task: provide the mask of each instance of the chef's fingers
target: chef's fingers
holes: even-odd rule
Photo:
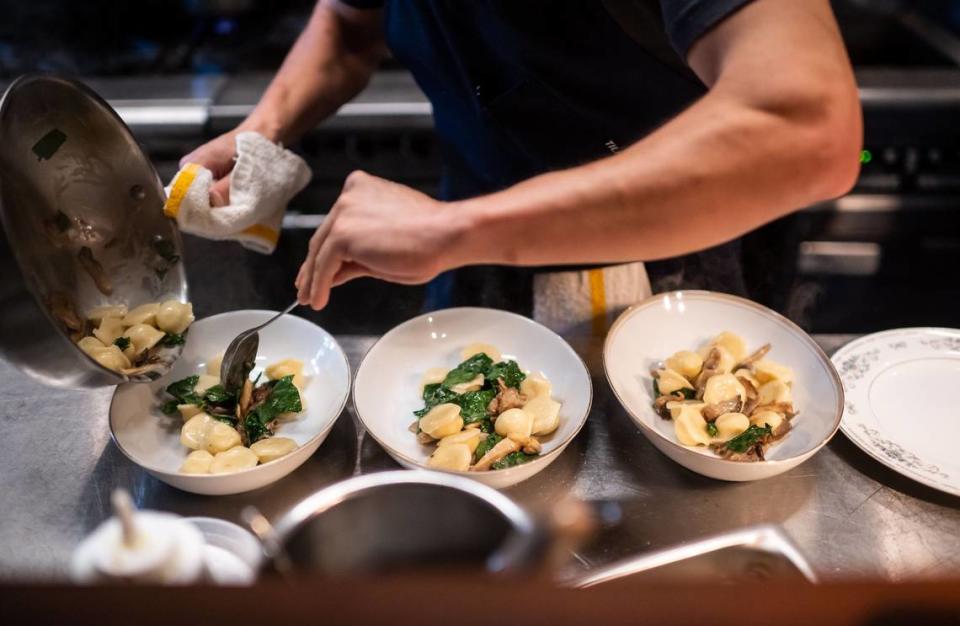
[[[328,302],[333,279],[340,267],[342,260],[336,245],[328,239],[323,244],[317,254],[313,266],[312,278],[309,289],[309,305],[316,310],[321,310]]]
[[[373,274],[369,269],[362,265],[354,262],[343,262],[332,280],[332,286],[336,287],[355,279],[362,277],[373,276]]]
[[[211,205],[215,207],[225,206],[229,204],[230,176],[225,176],[214,183],[210,189],[210,197]]]
[[[308,304],[310,301],[310,287],[312,283],[315,266],[315,259],[318,252],[330,231],[335,220],[335,212],[331,211],[317,229],[310,240],[306,257],[298,273],[295,283],[298,290],[298,301],[302,304]]]

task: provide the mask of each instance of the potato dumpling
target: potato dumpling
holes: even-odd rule
[[[123,318],[127,313],[127,309],[126,305],[118,304],[120,305],[103,305],[95,307],[87,312],[86,318],[94,322],[98,323],[107,318]]]
[[[419,420],[419,429],[434,439],[439,439],[459,432],[462,430],[464,422],[460,414],[460,406],[450,403],[443,403],[434,407]]]
[[[750,423],[762,428],[766,425],[770,427],[772,431],[776,432],[785,421],[785,417],[779,413],[771,410],[764,410],[754,413],[750,418]]]
[[[91,355],[101,366],[116,371],[126,369],[131,367],[131,362],[117,346],[113,345],[98,350]]]
[[[763,405],[777,403],[792,403],[792,390],[787,384],[779,380],[772,380],[761,385],[758,390],[758,404]]]
[[[218,376],[212,376],[208,374],[200,374],[195,388],[195,392],[201,395],[214,386],[220,384],[220,380]]]
[[[518,408],[514,408],[501,413],[497,418],[495,424],[495,432],[500,435],[505,437],[510,436],[525,438],[531,436],[533,425],[533,415],[522,409]]]
[[[231,426],[223,422],[214,419],[208,430],[205,443],[205,448],[212,453],[216,453],[228,450],[241,443],[241,438],[239,432]]]
[[[696,377],[702,369],[703,359],[700,355],[692,351],[684,350],[677,352],[665,361],[666,368],[674,371],[687,379],[691,379]]]
[[[304,363],[297,359],[286,359],[267,366],[264,371],[267,377],[271,380],[278,380],[287,376],[293,376],[293,383],[299,389],[303,389],[305,382],[303,374]]]
[[[450,388],[454,393],[461,394],[479,390],[484,384],[484,376],[481,374],[477,374],[474,378],[469,381],[453,385]]]
[[[175,300],[169,300],[160,304],[155,314],[155,321],[158,328],[168,333],[177,334],[182,334],[190,325],[195,320],[191,303],[185,303]]]
[[[533,375],[529,375],[520,383],[520,392],[529,400],[542,396],[550,396],[552,392],[552,386],[550,382],[541,376]]]
[[[559,425],[559,411],[561,407],[560,403],[554,400],[548,395],[540,395],[527,402],[523,407],[523,411],[531,415],[533,419],[531,434],[536,435],[546,435],[553,432]]]
[[[219,379],[223,357],[223,353],[215,357],[214,357],[207,362],[206,367],[206,371],[207,375],[213,376]]]
[[[687,379],[672,369],[661,369],[657,371],[657,386],[661,394],[666,395],[670,395],[682,389],[692,389],[695,387]]]
[[[728,351],[736,363],[743,361],[748,355],[747,347],[744,341],[740,336],[728,331],[723,331],[712,340],[713,345],[721,347]]]
[[[457,444],[463,444],[467,446],[472,454],[486,435],[476,428],[470,428],[443,438],[438,442],[438,446],[445,446]]]
[[[182,418],[186,421],[200,413],[204,411],[198,406],[193,404],[178,404],[177,408]]]
[[[675,432],[676,437],[681,444],[689,446],[708,445],[711,443],[711,438],[707,432],[706,422],[699,409],[692,405],[684,405],[673,419]]]
[[[211,474],[218,474],[234,472],[255,467],[258,463],[258,456],[248,448],[241,446],[237,446],[219,453],[215,455],[209,469]]]
[[[92,355],[92,351],[96,349],[101,349],[106,347],[100,340],[95,337],[88,336],[82,338],[77,342],[77,346],[86,353]]]
[[[445,378],[449,371],[445,368],[434,367],[427,370],[424,373],[421,380],[420,389],[422,393],[424,387],[428,385],[441,383]]]
[[[740,368],[733,373],[739,379],[749,381],[755,388],[759,388],[760,383],[750,370],[745,368]]]
[[[193,474],[205,474],[209,473],[211,464],[215,457],[205,450],[193,450],[186,458],[180,468],[180,473]]]
[[[160,305],[159,303],[148,303],[139,306],[128,312],[122,319],[124,326],[134,326],[138,324],[143,324],[152,325],[156,323],[156,315]]]
[[[760,383],[765,383],[774,380],[778,380],[784,383],[789,384],[793,382],[794,374],[791,368],[769,360],[760,360],[753,364],[753,370],[756,377]]]
[[[282,457],[290,453],[298,448],[298,444],[292,439],[284,437],[270,437],[257,441],[250,446],[250,450],[255,453],[261,463],[267,463]]]
[[[153,347],[164,337],[165,333],[145,323],[141,323],[130,327],[124,332],[122,336],[130,340],[130,346],[124,353],[131,352],[135,356]]]
[[[188,420],[181,429],[180,441],[184,446],[194,450],[206,450],[211,453],[217,453],[228,450],[241,443],[240,435],[236,429],[225,423],[215,419],[206,413],[199,413]]]
[[[466,360],[475,355],[480,353],[484,353],[495,363],[502,361],[502,356],[500,351],[495,347],[489,344],[477,342],[469,344],[461,350],[461,360]]]
[[[180,439],[181,444],[188,448],[194,450],[205,449],[206,437],[210,422],[214,421],[207,413],[201,412],[186,421],[181,430]]]
[[[725,442],[739,435],[748,429],[750,425],[750,421],[748,417],[741,413],[726,413],[721,415],[715,420],[714,424],[717,429],[717,434],[714,438],[714,442]]]
[[[705,405],[705,403],[698,401],[688,400],[686,401],[677,401],[667,402],[666,407],[670,413],[672,419],[676,419],[680,412],[687,408],[701,411]]]
[[[466,471],[469,469],[473,454],[467,444],[463,443],[454,443],[437,447],[427,461],[427,466],[432,468],[455,471]]]
[[[93,331],[93,335],[105,345],[112,345],[124,332],[124,327],[120,318],[114,317],[107,317],[102,319],[98,328]]]
[[[703,400],[706,404],[717,404],[738,398],[743,402],[746,398],[746,392],[742,383],[732,374],[719,374],[709,378],[704,389]]]

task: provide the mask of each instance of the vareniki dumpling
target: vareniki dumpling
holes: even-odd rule
[[[156,324],[158,328],[166,332],[179,335],[185,331],[195,319],[191,303],[183,303],[176,300],[169,300],[160,304],[156,312]]]

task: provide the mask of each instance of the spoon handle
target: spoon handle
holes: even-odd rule
[[[291,312],[295,308],[298,306],[299,302],[295,301],[286,308],[286,309],[272,317],[264,323],[247,331],[249,333],[258,331],[262,329],[268,325],[272,323],[280,317]]]

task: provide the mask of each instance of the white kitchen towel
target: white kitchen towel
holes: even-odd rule
[[[539,273],[534,275],[534,295],[533,318],[561,335],[587,335],[604,336],[612,323],[620,313],[633,304],[649,297],[652,293],[648,276],[642,262],[630,263],[581,271]]]
[[[211,171],[196,163],[188,163],[176,175],[167,189],[168,197],[164,207],[165,215],[176,219],[180,229],[184,232],[215,240],[236,240],[249,249],[265,254],[271,254],[275,249],[282,225],[283,217],[290,199],[307,185],[312,175],[311,170],[303,159],[255,132],[242,132],[236,136],[236,162],[232,171],[228,205],[215,207],[210,204],[210,189],[214,181]]]

